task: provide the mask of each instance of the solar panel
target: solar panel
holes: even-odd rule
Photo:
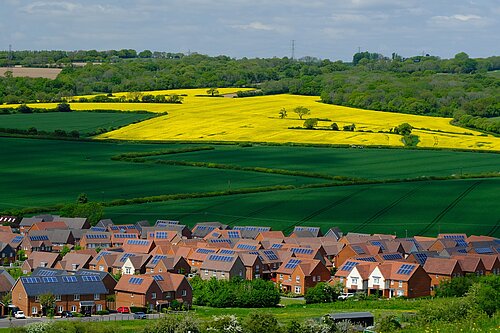
[[[462,253],[467,253],[466,249],[458,249],[457,252]]]
[[[373,257],[361,257],[357,258],[354,259],[364,261],[371,262],[376,262],[376,259]]]
[[[247,228],[249,227],[239,226],[235,226],[234,225],[233,230],[248,230]]]
[[[57,271],[45,270],[39,270],[37,274],[37,275],[42,276],[53,276],[57,274]]]
[[[225,254],[230,255],[235,254],[235,251],[233,250],[225,249],[221,249],[219,252],[219,254]]]
[[[99,277],[96,275],[85,275],[81,277],[84,282],[95,282],[100,281]]]
[[[283,244],[277,243],[273,244],[272,243],[271,249],[281,249],[283,246]]]
[[[73,283],[77,282],[77,278],[74,276],[63,276],[62,278],[63,282],[72,283]]]
[[[142,284],[142,283],[144,279],[142,278],[132,277],[129,279],[129,283],[132,284],[138,285]]]
[[[492,249],[490,248],[476,248],[474,249],[476,253],[481,254],[490,254],[494,253]]]
[[[358,254],[365,254],[365,251],[358,245],[352,245],[352,249]]]
[[[19,236],[14,237],[11,242],[14,243],[18,243],[22,241],[24,237],[19,235]]]
[[[385,250],[385,247],[382,242],[378,241],[372,241],[371,244],[377,246],[378,246],[383,250]]]
[[[137,238],[137,235],[135,234],[119,233],[113,235],[115,236],[113,237],[118,238],[124,238],[133,239]]]
[[[257,246],[248,244],[239,244],[236,246],[238,249],[249,250],[256,250],[257,248]]]
[[[92,231],[101,232],[105,232],[106,230],[106,228],[102,227],[96,227],[94,226],[89,229]]]
[[[235,231],[228,231],[228,234],[229,238],[240,238],[240,236],[239,232]]]
[[[269,260],[278,260],[278,257],[274,251],[270,250],[264,250],[263,252]]]
[[[444,238],[447,239],[453,239],[455,240],[460,239],[464,239],[466,238],[462,235],[444,235]]]
[[[403,264],[396,273],[396,274],[409,275],[411,272],[415,267],[415,265],[405,264]]]
[[[295,259],[290,259],[286,265],[285,266],[286,269],[293,269],[295,268],[300,264],[301,260]]]
[[[414,255],[419,263],[421,264],[419,265],[424,265],[428,257],[427,254],[423,253],[415,253],[415,255]]]
[[[155,265],[158,264],[159,261],[168,257],[165,255],[155,255],[151,261],[151,263]]]
[[[220,238],[218,239],[209,239],[209,242],[212,243],[231,243],[231,240],[230,239]]]
[[[156,226],[161,226],[178,225],[179,223],[179,221],[167,220],[157,220],[156,222]]]
[[[313,249],[307,248],[293,248],[290,250],[294,253],[299,254],[311,254],[315,251]]]
[[[25,283],[30,284],[39,283],[41,282],[40,278],[36,277],[22,277],[22,281]]]
[[[382,255],[382,258],[385,260],[398,260],[403,259],[402,255],[398,253],[394,253],[396,254],[386,254]]]
[[[256,229],[260,232],[265,232],[270,231],[271,228],[269,227],[259,227]]]
[[[168,233],[164,231],[157,231],[156,234],[155,238],[162,239],[167,239]]]
[[[208,257],[208,260],[215,261],[230,262],[235,258],[231,256],[226,256],[214,254],[213,254]]]
[[[108,237],[108,235],[106,234],[87,234],[84,236],[88,239],[107,239]]]
[[[129,239],[128,241],[127,239],[127,244],[130,245],[139,245],[144,246],[149,245],[149,241],[147,240],[133,239]]]
[[[47,235],[38,235],[34,236],[31,236],[29,237],[31,241],[40,241],[49,240],[49,239]]]
[[[44,283],[57,283],[58,281],[59,280],[55,277],[49,276],[45,276],[41,278]]]
[[[154,280],[159,281],[164,281],[164,279],[162,275],[154,275],[152,276]]]
[[[213,253],[216,251],[212,249],[200,248],[199,248],[195,251],[198,253],[206,254]]]
[[[135,254],[131,253],[125,253],[120,260],[120,262],[124,262],[128,259],[127,258],[135,256]]]
[[[356,262],[349,261],[345,263],[340,269],[342,271],[350,271],[357,265],[359,264]]]

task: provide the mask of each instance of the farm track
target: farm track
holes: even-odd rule
[[[500,227],[500,218],[497,222],[487,234],[489,236],[493,236],[499,231]]]
[[[359,231],[374,221],[388,212],[393,208],[399,204],[401,202],[412,195],[423,187],[425,186],[425,184],[421,184],[421,185],[411,190],[381,210],[376,213],[368,219],[364,221],[364,222],[353,229],[353,233]]]
[[[434,218],[427,226],[418,233],[419,235],[423,235],[429,231],[435,224],[442,220],[443,217],[450,211],[463,199],[471,192],[480,184],[483,182],[481,181],[476,181],[463,192]]]

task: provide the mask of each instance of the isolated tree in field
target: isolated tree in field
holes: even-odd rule
[[[356,124],[350,124],[352,125],[347,125],[343,126],[343,130],[346,131],[354,131],[356,126],[354,125]]]
[[[303,116],[311,114],[310,109],[309,109],[303,106],[297,106],[293,111],[298,115],[300,119],[303,119]]]
[[[279,113],[279,117],[282,119],[286,118],[287,116],[287,110],[284,108],[282,108]]]
[[[316,127],[318,123],[318,119],[316,118],[308,118],[310,119],[306,119],[303,126],[307,129],[314,129],[315,125]]]
[[[338,124],[334,122],[334,123],[331,124],[331,129],[335,131],[339,131],[339,129]]]
[[[219,95],[219,93],[218,89],[214,87],[215,88],[209,88],[211,89],[207,90],[207,94],[212,95],[210,96],[215,96]]]
[[[64,102],[58,104],[56,108],[57,111],[60,112],[70,112],[72,111],[70,105],[68,103]]]
[[[406,123],[404,123],[394,128],[393,131],[394,133],[399,134],[404,136],[412,134],[411,133],[413,128],[410,124]]]

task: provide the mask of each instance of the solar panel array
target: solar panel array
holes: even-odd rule
[[[273,245],[272,243],[271,249],[281,249],[283,246],[283,244],[279,243],[274,243]]]
[[[155,235],[155,238],[160,239],[167,239],[168,235],[168,233],[164,231],[157,231]]]
[[[57,271],[47,270],[39,270],[37,274],[39,276],[53,276],[57,274],[58,273]]]
[[[228,231],[228,234],[229,238],[240,238],[240,235],[238,231]]]
[[[72,283],[76,283],[77,281],[77,280],[76,276],[63,276],[62,278],[63,282]]]
[[[98,255],[96,256],[95,260],[98,261],[104,256],[106,255],[110,255],[111,253],[112,252],[104,251],[100,251]]]
[[[179,223],[179,221],[167,220],[157,220],[155,224],[156,226],[163,227],[171,225],[178,225]]]
[[[207,254],[213,253],[216,251],[213,249],[199,248],[195,251],[198,253]]]
[[[108,237],[108,235],[106,234],[87,234],[84,236],[88,239],[107,239]]]
[[[208,260],[215,261],[229,262],[233,261],[234,257],[230,256],[226,256],[214,254],[213,254],[208,257]]]
[[[492,249],[490,248],[475,248],[475,252],[479,254],[490,254],[494,253]]]
[[[217,253],[222,254],[232,255],[235,254],[235,251],[233,250],[226,249],[222,249]]]
[[[130,245],[138,245],[145,246],[150,244],[151,243],[147,240],[133,239],[129,240],[127,240],[127,244]]]
[[[358,254],[365,254],[365,251],[358,245],[352,245],[352,249]]]
[[[348,272],[352,270],[357,264],[358,266],[358,263],[356,262],[349,261],[345,263],[340,269],[342,271],[348,271]]]
[[[31,236],[29,237],[31,241],[42,241],[49,240],[48,236],[46,235],[38,235],[34,236]]]
[[[220,238],[218,239],[209,239],[209,242],[212,243],[231,243],[231,240],[230,239]]]
[[[313,249],[309,248],[293,248],[290,250],[294,253],[299,254],[311,254],[315,251]]]
[[[14,237],[11,242],[14,243],[18,243],[22,241],[24,237],[19,235],[15,237]]]
[[[135,256],[135,254],[131,253],[125,253],[120,260],[120,262],[124,262],[128,259],[127,258]]]
[[[168,257],[165,255],[155,255],[151,261],[151,263],[155,265],[158,264],[159,261]]]
[[[114,237],[117,238],[126,238],[130,239],[135,238],[133,239],[137,238],[137,234],[133,234],[132,232],[132,234],[122,233],[121,233],[114,234]]]
[[[378,246],[383,250],[385,250],[385,247],[382,242],[378,241],[372,241],[371,244],[377,246]]]
[[[428,257],[427,254],[423,253],[415,253],[414,255],[420,264],[420,265],[424,265]]]
[[[142,283],[144,279],[142,278],[132,277],[129,279],[129,283],[132,284],[138,285],[142,284]]]
[[[195,228],[198,230],[208,230],[209,232],[215,229],[215,226],[205,225],[199,225]]]
[[[316,233],[320,230],[319,229],[318,227],[304,227],[296,226],[294,229],[294,231],[308,231],[312,233]]]
[[[85,275],[81,277],[84,282],[96,282],[100,281],[100,280],[99,276],[95,275]]]
[[[405,264],[403,264],[396,273],[396,274],[409,275],[411,272],[415,267],[415,265]]]
[[[102,227],[98,227],[94,226],[89,229],[92,231],[101,232],[105,232],[106,230],[106,228]]]
[[[382,257],[385,260],[398,260],[403,259],[402,255],[398,253],[393,253],[395,254],[383,254]]]
[[[242,230],[251,231],[265,232],[270,231],[271,228],[269,227],[265,227],[247,226],[235,226],[234,225],[233,230],[237,230],[244,231]]]
[[[41,278],[44,283],[55,283],[59,282],[57,278],[52,276],[45,276]]]
[[[457,246],[462,247],[467,247],[468,245],[466,241],[465,242],[465,237],[462,235],[444,235],[444,238],[447,239],[451,239],[457,242]]]
[[[278,260],[278,257],[274,251],[270,250],[264,250],[263,252],[269,260]]]
[[[152,276],[154,280],[159,281],[164,281],[164,279],[162,275],[154,275]]]
[[[457,252],[461,253],[465,253],[463,254],[467,253],[466,249],[458,249]]]
[[[295,259],[290,259],[286,265],[285,266],[286,269],[293,269],[297,267],[301,262],[301,260]]]
[[[248,244],[239,244],[236,246],[238,249],[249,250],[256,250],[257,248],[257,246]]]
[[[354,258],[357,260],[371,262],[376,262],[376,259],[373,257],[360,257],[358,258]]]
[[[41,283],[41,279],[38,277],[22,277],[22,281],[25,283],[31,284],[36,283]]]

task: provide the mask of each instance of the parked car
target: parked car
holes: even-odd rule
[[[117,310],[118,313],[126,314],[130,313],[130,309],[127,307],[118,307]]]
[[[62,311],[61,313],[61,317],[63,318],[67,318],[74,317],[73,313],[69,311]]]
[[[147,317],[145,313],[143,312],[135,312],[133,315],[134,319],[147,319]]]
[[[339,301],[340,300],[345,300],[354,296],[354,293],[344,293],[338,296]]]
[[[18,319],[26,319],[24,312],[19,310],[20,311],[15,312],[14,317]]]

